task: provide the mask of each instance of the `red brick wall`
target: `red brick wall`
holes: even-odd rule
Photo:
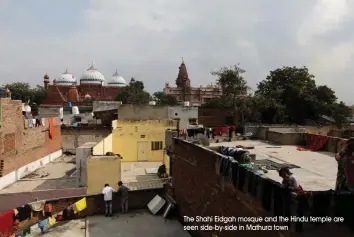
[[[198,108],[198,123],[201,124],[202,124],[207,127],[214,127],[226,125],[225,123],[226,117],[231,116],[232,116],[232,111],[229,109],[225,109],[207,108]]]
[[[22,102],[6,99],[0,99],[1,107],[1,117],[0,140],[0,158],[5,161],[4,168],[4,175],[13,171],[27,164],[37,160],[51,153],[61,149],[61,131],[59,123],[55,123],[55,135],[53,139],[49,139],[49,126],[48,122],[44,127],[40,127],[25,129],[24,126],[24,121],[22,115]]]

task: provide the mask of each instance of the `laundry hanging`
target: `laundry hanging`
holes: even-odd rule
[[[328,140],[328,137],[326,136],[315,134],[307,134],[307,143],[305,147],[297,147],[297,150],[301,151],[308,150],[313,151],[317,151],[324,147],[326,144]]]
[[[38,225],[42,233],[49,228],[49,226],[48,219],[46,219],[38,223]]]
[[[31,128],[33,127],[33,120],[31,119],[27,119],[28,123],[28,127]]]
[[[53,208],[52,204],[50,203],[46,203],[48,204],[45,204],[44,208],[44,212],[46,217],[50,217],[52,216]]]
[[[21,222],[30,218],[31,216],[32,211],[30,206],[28,205],[24,205],[24,206],[17,208],[18,213],[16,217],[16,219],[17,219]]]
[[[29,126],[28,119],[24,119],[24,128],[27,129],[28,129]]]
[[[10,211],[8,211],[0,215],[0,234],[4,235],[5,236],[9,235],[12,233],[12,229],[14,224],[14,211],[12,210]]]
[[[54,123],[53,118],[49,118],[49,135],[52,140],[54,136]]]
[[[49,217],[48,220],[48,226],[53,226],[56,222],[56,220],[54,216],[53,217]]]
[[[83,198],[80,200],[76,202],[74,206],[76,207],[76,211],[79,212],[87,208],[86,198],[87,197]]]

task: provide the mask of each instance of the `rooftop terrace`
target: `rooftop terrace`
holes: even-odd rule
[[[252,140],[243,140],[241,141],[214,143],[210,144],[211,147],[220,146],[225,146],[234,147],[237,145],[250,146],[254,146],[254,149],[249,150],[251,153],[256,155],[256,160],[264,160],[266,159],[281,164],[288,163],[301,167],[290,169],[305,190],[317,191],[334,189],[337,169],[337,164],[334,158],[334,153],[326,152],[298,151],[296,146],[286,145],[275,145],[264,141]],[[278,174],[276,170],[269,170],[265,175],[274,180],[281,182],[281,178]]]
[[[126,214],[119,214],[109,218],[102,216],[103,215],[90,216],[84,219],[73,220],[64,222],[58,223],[48,230],[49,231],[43,235],[47,237],[58,237],[56,236],[65,237],[136,237],[140,236],[151,237],[190,237],[189,233],[183,230],[183,226],[176,220],[166,220],[161,216],[153,215],[144,210],[138,210],[140,211],[130,212]],[[30,233],[29,237],[44,236],[40,233]]]

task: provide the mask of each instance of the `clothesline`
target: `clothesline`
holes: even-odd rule
[[[70,208],[75,215],[87,208],[86,196],[63,210],[52,215],[52,204],[45,204],[44,208],[43,206],[38,207],[34,204],[39,204],[39,202],[31,204],[32,208],[28,205],[6,212],[0,216],[0,236],[11,237],[20,236],[18,237],[26,236],[31,233],[36,232],[42,232],[42,233],[52,226],[58,221],[62,221],[64,218],[64,212]],[[29,227],[23,229],[14,233],[13,232],[14,227],[16,226],[15,221],[17,219],[21,222],[30,218],[32,218],[33,209],[37,212],[44,211],[46,219],[40,221]]]

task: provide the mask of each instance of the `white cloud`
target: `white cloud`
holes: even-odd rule
[[[213,69],[238,63],[247,71],[246,77],[252,86],[264,78],[269,71],[284,65],[307,65],[316,76],[318,82],[333,85],[339,97],[354,104],[354,100],[345,88],[354,87],[354,81],[342,87],[340,78],[354,77],[353,60],[352,56],[354,35],[350,33],[353,25],[353,15],[349,1],[341,0],[332,1],[324,0],[315,2],[306,0],[291,1],[257,0],[244,1],[238,0],[224,0],[220,1],[202,0],[187,1],[143,0],[128,1],[118,0],[90,0],[88,5],[79,9],[72,21],[72,27],[66,27],[64,33],[59,33],[67,17],[62,19],[57,17],[49,27],[45,18],[34,29],[39,30],[45,25],[49,32],[34,31],[26,32],[26,24],[11,25],[13,20],[27,23],[34,16],[40,16],[45,9],[29,9],[22,6],[20,1],[13,1],[5,6],[7,12],[10,5],[15,5],[8,21],[0,21],[0,28],[4,29],[0,35],[0,84],[10,81],[22,80],[37,84],[42,82],[42,77],[47,71],[52,78],[60,74],[67,67],[77,78],[90,65],[92,59],[107,78],[117,69],[128,80],[133,76],[143,81],[151,92],[161,89],[166,81],[174,83],[181,57],[185,59],[191,80],[194,85],[208,84],[215,80],[209,73]],[[61,7],[52,11],[66,12],[67,5],[63,2]],[[4,12],[3,3],[11,1],[0,0],[0,15]],[[21,8],[21,14],[16,14],[17,10]]]

